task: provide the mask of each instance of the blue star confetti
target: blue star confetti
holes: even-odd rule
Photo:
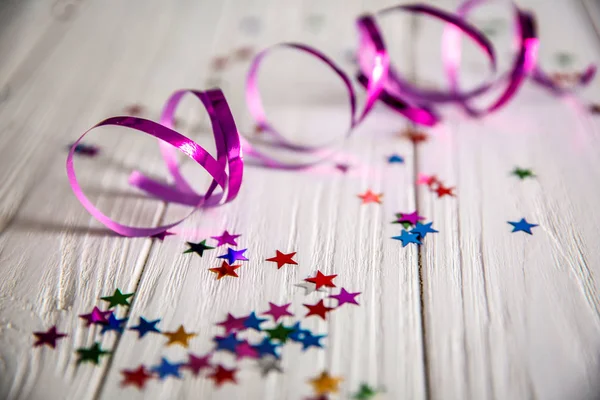
[[[138,338],[144,337],[147,333],[151,332],[158,333],[162,332],[155,326],[161,321],[160,319],[149,321],[142,317],[139,317],[139,324],[136,326],[130,327],[129,330],[137,330],[139,335]]]
[[[531,228],[539,226],[540,225],[528,223],[524,217],[520,221],[516,222],[507,221],[509,224],[513,226],[513,228],[512,233],[521,231],[529,234],[532,235],[532,233]]]
[[[231,248],[228,248],[227,253],[218,257],[220,259],[226,259],[230,265],[234,264],[236,260],[244,261],[248,261],[248,257],[247,259],[243,254],[247,251],[247,249],[235,250]]]
[[[400,240],[402,243],[403,247],[405,247],[410,243],[418,244],[419,245],[423,243],[419,240],[419,235],[416,233],[411,233],[405,230],[402,230],[401,235],[392,237],[392,239]]]

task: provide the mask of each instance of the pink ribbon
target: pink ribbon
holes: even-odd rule
[[[465,21],[467,14],[485,0],[467,0],[459,8],[456,14],[451,14],[431,6],[421,4],[397,6],[382,10],[377,15],[382,16],[398,11],[427,15],[448,23],[443,38],[443,60],[450,86],[447,91],[427,90],[416,87],[407,80],[391,65],[381,32],[373,15],[363,15],[357,21],[360,40],[357,56],[360,71],[357,77],[360,84],[366,88],[366,102],[359,113],[356,93],[347,74],[321,51],[302,44],[292,43],[278,44],[259,53],[252,62],[246,81],[246,98],[249,109],[258,126],[273,139],[272,145],[285,149],[315,156],[311,162],[294,163],[280,161],[260,151],[249,141],[240,136],[225,97],[219,89],[206,91],[182,90],[175,92],[166,103],[159,123],[141,118],[120,116],[106,119],[88,130],[72,145],[67,158],[67,174],[74,193],[85,208],[99,221],[113,231],[124,236],[137,237],[157,235],[181,223],[186,217],[171,224],[150,228],[140,228],[119,224],[101,212],[84,194],[77,180],[73,164],[73,157],[76,147],[91,130],[100,126],[125,126],[158,138],[162,157],[173,180],[172,184],[156,181],[135,170],[130,176],[129,183],[154,197],[169,203],[177,203],[193,207],[188,216],[200,208],[218,206],[231,201],[237,196],[242,182],[244,165],[242,152],[264,166],[283,169],[299,169],[308,167],[329,157],[333,150],[322,146],[305,146],[292,143],[269,123],[263,107],[257,83],[258,72],[262,61],[271,52],[278,48],[292,48],[314,57],[329,67],[342,81],[347,91],[351,112],[348,136],[367,116],[378,100],[415,123],[428,126],[435,125],[441,118],[436,108],[440,103],[458,103],[471,117],[480,117],[500,109],[516,94],[527,76],[558,95],[568,91],[556,85],[536,64],[539,43],[533,15],[514,6],[518,49],[510,71],[501,77],[489,79],[473,90],[464,92],[459,89],[458,72],[460,65],[460,33],[467,35],[487,56],[492,74],[496,73],[496,60],[493,47],[484,34]],[[183,96],[189,93],[197,97],[206,109],[210,118],[217,150],[216,159],[197,143],[173,130],[174,114]],[[182,175],[177,160],[178,149],[207,171],[213,178],[205,193],[197,193]],[[498,98],[488,107],[477,109],[469,105],[470,101],[492,89],[505,86]],[[580,77],[577,86],[589,83],[597,69],[591,65]]]

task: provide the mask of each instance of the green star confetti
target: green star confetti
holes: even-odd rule
[[[97,365],[100,363],[99,357],[110,354],[110,352],[102,350],[100,346],[99,342],[95,342],[94,345],[88,348],[81,348],[77,349],[77,353],[79,354],[79,358],[77,362],[78,364],[84,362],[91,362]]]
[[[121,289],[116,289],[113,295],[111,296],[101,297],[101,300],[109,302],[109,306],[108,307],[109,309],[119,305],[130,307],[130,303],[126,300],[134,295],[134,293],[124,294],[119,290]]]

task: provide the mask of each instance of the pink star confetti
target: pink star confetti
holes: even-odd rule
[[[288,316],[293,316],[293,314],[287,310],[291,303],[288,303],[284,305],[280,306],[274,304],[270,302],[269,301],[269,305],[270,309],[266,312],[261,315],[271,315],[276,323],[281,317]]]
[[[244,317],[240,318],[235,318],[232,314],[228,313],[225,321],[222,321],[216,324],[225,328],[225,334],[228,335],[229,333],[245,329],[245,322],[247,318]]]
[[[424,217],[420,216],[417,211],[415,211],[411,213],[400,213],[400,216],[397,221],[399,223],[407,222],[413,225],[416,225],[418,221],[424,220]]]
[[[221,236],[215,236],[210,238],[217,240],[218,242],[216,247],[220,246],[228,244],[228,245],[237,246],[237,242],[234,240],[242,235],[241,234],[235,235],[231,235],[226,229]]]
[[[338,302],[338,307],[346,303],[351,304],[359,305],[355,298],[359,295],[361,294],[361,292],[351,293],[346,291],[346,289],[342,288],[341,287],[340,293],[336,295],[332,295],[328,296],[328,297],[336,299]]]
[[[102,311],[95,306],[91,313],[87,314],[79,315],[79,317],[86,320],[87,324],[86,326],[89,326],[93,324],[99,324],[103,325],[108,324],[107,318],[113,311]]]
[[[245,341],[238,345],[237,345],[235,350],[236,352],[236,359],[239,360],[245,358],[250,358],[255,359],[259,358],[259,355],[256,349],[255,349],[247,342]]]
[[[191,353],[188,353],[188,362],[182,365],[182,368],[189,369],[194,376],[198,376],[201,371],[205,369],[210,369],[213,367],[210,363],[211,358],[213,353],[209,353],[201,357],[199,357]]]
[[[161,241],[164,241],[165,237],[168,236],[175,235],[177,234],[167,231],[166,231],[150,236],[153,238],[155,238]]]

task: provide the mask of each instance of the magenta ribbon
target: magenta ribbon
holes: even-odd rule
[[[215,206],[233,200],[239,191],[243,174],[243,162],[238,132],[232,115],[223,93],[219,90],[211,90],[204,92],[192,90],[182,90],[173,94],[167,102],[162,115],[161,124],[141,118],[124,116],[108,118],[89,129],[74,143],[69,152],[66,165],[68,178],[74,193],[84,207],[100,222],[108,228],[121,235],[131,237],[141,237],[159,234],[179,224],[200,207]],[[167,185],[149,178],[138,172],[133,172],[129,179],[131,184],[162,200],[195,206],[189,215],[174,223],[152,228],[142,228],[129,226],[118,223],[101,212],[84,194],[78,182],[73,165],[73,157],[76,147],[91,130],[98,127],[111,125],[131,128],[159,139],[163,158],[175,181],[175,185]],[[210,117],[217,150],[217,159],[213,158],[205,149],[192,140],[171,129],[174,112],[182,97],[188,92],[194,95],[202,102]],[[179,170],[175,156],[175,149],[179,150],[205,169],[213,179],[206,192],[202,196],[195,193],[182,176]],[[213,194],[217,186],[222,190],[219,194]]]
[[[219,206],[235,199],[241,187],[244,165],[242,152],[264,166],[289,170],[309,167],[329,157],[334,151],[326,146],[305,146],[292,143],[269,123],[263,107],[257,83],[260,64],[269,53],[277,48],[292,48],[314,57],[329,67],[342,81],[347,91],[351,112],[348,136],[368,115],[376,103],[380,101],[415,123],[428,126],[434,125],[442,119],[436,108],[441,103],[457,103],[472,117],[481,117],[502,108],[514,96],[528,76],[556,94],[562,94],[570,90],[557,86],[537,65],[538,40],[533,15],[514,6],[518,49],[509,72],[498,78],[490,78],[474,89],[466,92],[459,89],[458,72],[460,65],[460,33],[465,34],[484,52],[489,61],[491,75],[496,73],[496,59],[493,47],[485,35],[465,20],[468,13],[486,0],[466,0],[454,15],[431,6],[419,4],[390,7],[379,12],[378,17],[399,11],[431,16],[447,24],[443,39],[443,62],[450,86],[446,91],[421,89],[410,83],[391,65],[381,32],[373,15],[363,15],[356,21],[360,39],[357,57],[359,66],[358,81],[366,90],[366,100],[361,112],[358,111],[356,93],[347,74],[329,58],[317,49],[298,43],[281,43],[264,50],[255,57],[249,70],[246,83],[246,98],[249,109],[259,128],[271,136],[272,146],[314,156],[313,161],[298,163],[280,161],[260,151],[249,141],[240,136],[225,97],[219,89],[205,91],[179,90],[170,97],[165,105],[159,123],[141,118],[124,116],[108,118],[88,130],[72,145],[67,158],[67,175],[75,195],[86,209],[100,222],[118,234],[131,237],[153,236],[164,232],[180,223],[199,208]],[[128,127],[158,138],[162,157],[173,180],[172,184],[160,182],[135,171],[129,176],[129,183],[152,196],[169,203],[177,203],[193,207],[188,216],[170,224],[152,228],[141,228],[119,224],[101,212],[84,194],[77,180],[73,164],[73,157],[77,146],[90,131],[97,127],[110,125]],[[216,145],[216,159],[194,141],[173,130],[174,114],[183,96],[189,93],[197,97],[208,112]],[[177,160],[177,150],[181,151],[207,171],[213,179],[204,194],[197,193],[182,175]],[[477,109],[469,105],[470,101],[492,89],[505,86],[498,98],[488,107]],[[577,87],[589,83],[597,70],[591,65],[580,77]]]

